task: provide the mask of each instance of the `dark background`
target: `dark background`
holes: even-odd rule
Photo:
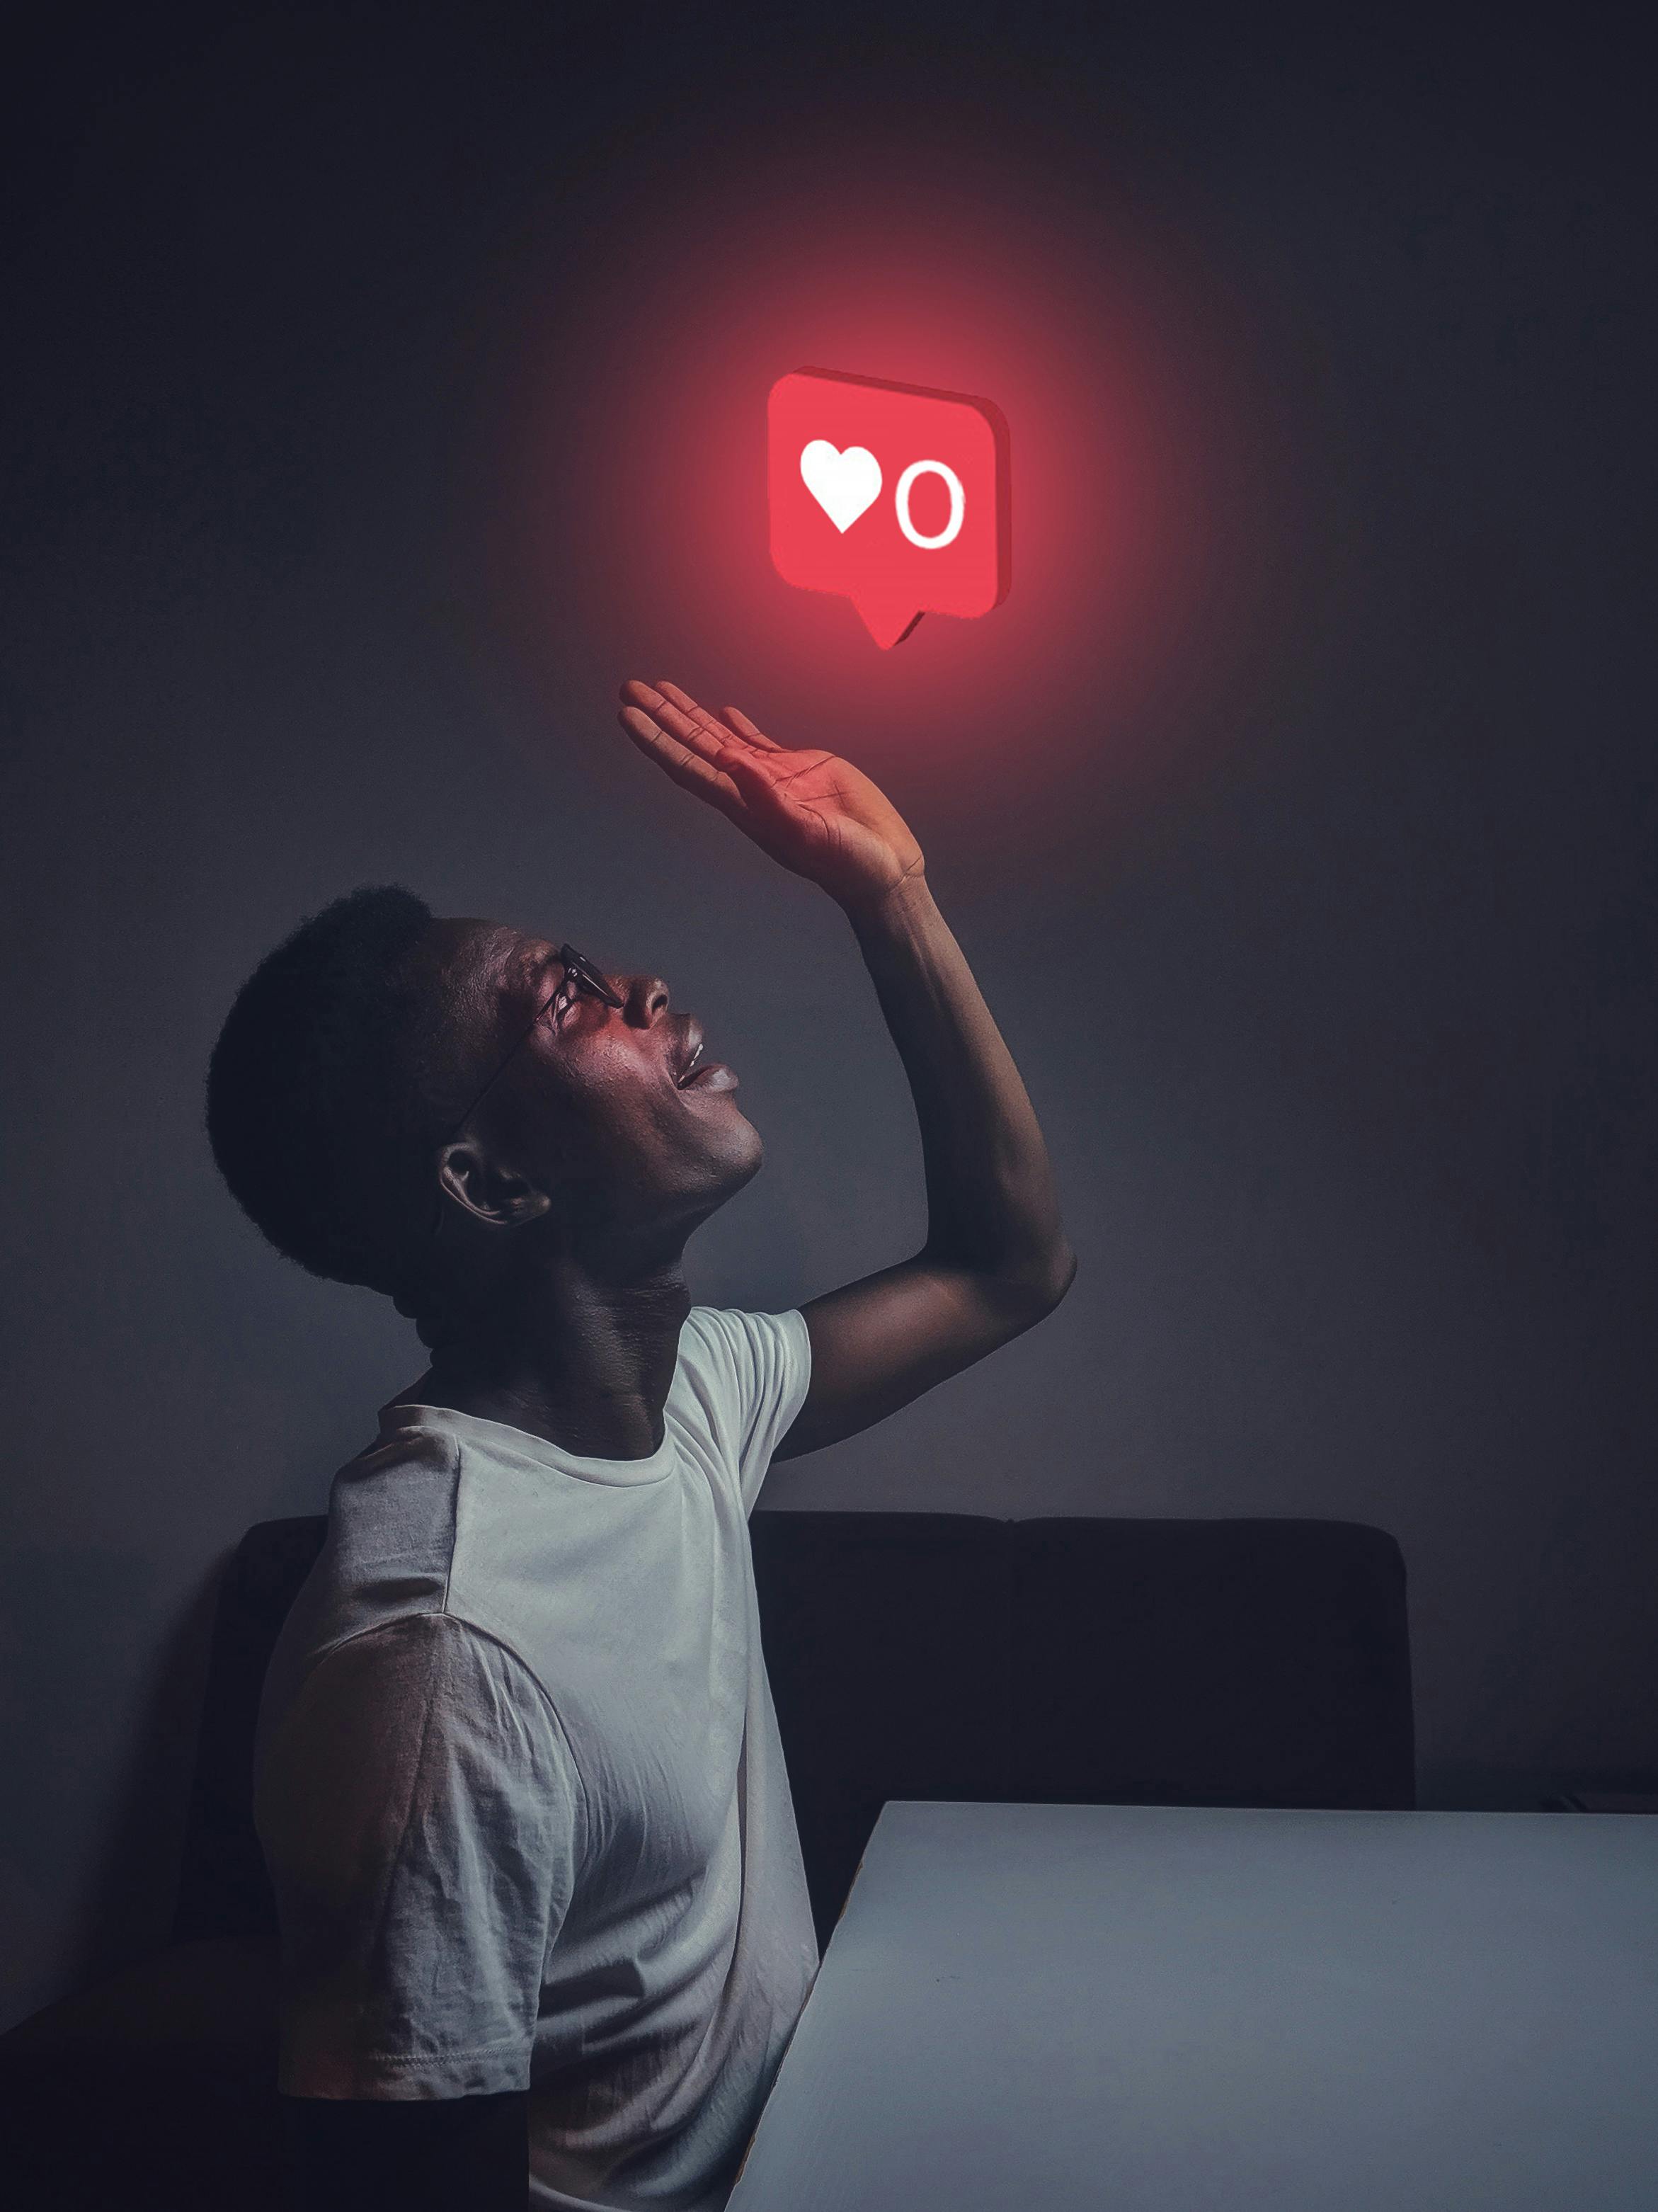
[[[693,1252],[698,1297],[780,1308],[913,1249],[923,1226],[916,1152],[902,1081],[839,916],[648,776],[609,719],[627,634],[566,623],[535,669],[479,579],[501,573],[489,471],[515,314],[544,313],[583,211],[613,204],[668,220],[708,161],[736,175],[750,138],[896,133],[914,147],[1042,163],[1045,189],[1165,256],[1169,282],[1143,313],[1176,351],[1183,327],[1241,331],[1235,441],[1258,490],[1204,511],[1209,593],[1183,601],[1121,750],[1050,752],[1014,718],[967,732],[981,777],[830,726],[772,670],[767,718],[863,758],[905,807],[1050,1133],[1082,1272],[1050,1323],[870,1436],[777,1471],[768,1505],[1141,1515],[1333,1515],[1394,1532],[1410,1565],[1424,1804],[1528,1806],[1558,1784],[1652,1773],[1655,1699],[1655,860],[1651,629],[1652,198],[1644,72],[1594,13],[1303,20],[1284,13],[958,5],[776,25],[703,9],[62,9],[8,53],[5,339],[6,1453],[0,1883],[9,2017],[158,1940],[167,1908],[213,1567],[250,1521],[321,1508],[329,1477],[420,1364],[411,1331],[368,1292],[313,1282],[264,1250],[217,1185],[198,1121],[203,1061],[235,985],[294,921],[358,880],[405,879],[444,910],[499,915],[665,974],[738,1065],[769,1166]],[[651,665],[638,667],[745,700],[743,669]],[[1192,681],[1225,629],[1224,681]]]

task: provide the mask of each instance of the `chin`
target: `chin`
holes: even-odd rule
[[[762,1142],[750,1124],[739,1119],[737,1135],[716,1149],[711,1146],[704,1156],[694,1194],[689,1191],[680,1205],[671,1210],[683,1234],[691,1235],[753,1180],[762,1163]]]
[[[734,1127],[728,1139],[723,1132],[719,1151],[720,1202],[744,1187],[758,1172],[763,1162],[763,1144],[758,1131],[744,1116],[733,1109],[731,1118]]]

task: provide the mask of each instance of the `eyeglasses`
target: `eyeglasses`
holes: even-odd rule
[[[556,957],[563,971],[557,989],[548,998],[442,1141],[446,1146],[454,1139],[550,1009],[568,993],[585,991],[614,1009],[621,1009],[625,1003],[593,964],[568,943],[558,946]],[[440,1185],[434,1203],[432,1234],[436,1235],[442,1216],[442,1192]]]

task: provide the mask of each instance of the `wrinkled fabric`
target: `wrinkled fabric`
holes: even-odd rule
[[[723,2203],[817,1968],[817,1952],[780,1742],[762,1655],[747,1522],[771,1456],[805,1397],[811,1355],[804,1317],[693,1309],[683,1328],[659,1451],[638,1462],[583,1458],[510,1426],[428,1406],[384,1407],[379,1439],[335,1477],[326,1544],[282,1633],[267,1678],[257,1748],[256,1819],[276,1892],[284,1948],[280,2087],[303,2097],[414,2099],[528,2090],[531,2206],[561,2212],[611,2207],[715,2212]]]

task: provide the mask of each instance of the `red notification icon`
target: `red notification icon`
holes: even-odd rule
[[[983,398],[822,370],[803,368],[784,376],[772,387],[768,404],[768,471],[771,554],[779,575],[797,586],[848,597],[879,646],[888,649],[907,636],[926,611],[972,618],[987,613],[1006,596],[1011,583],[1011,502],[1008,428],[1000,410]]]

